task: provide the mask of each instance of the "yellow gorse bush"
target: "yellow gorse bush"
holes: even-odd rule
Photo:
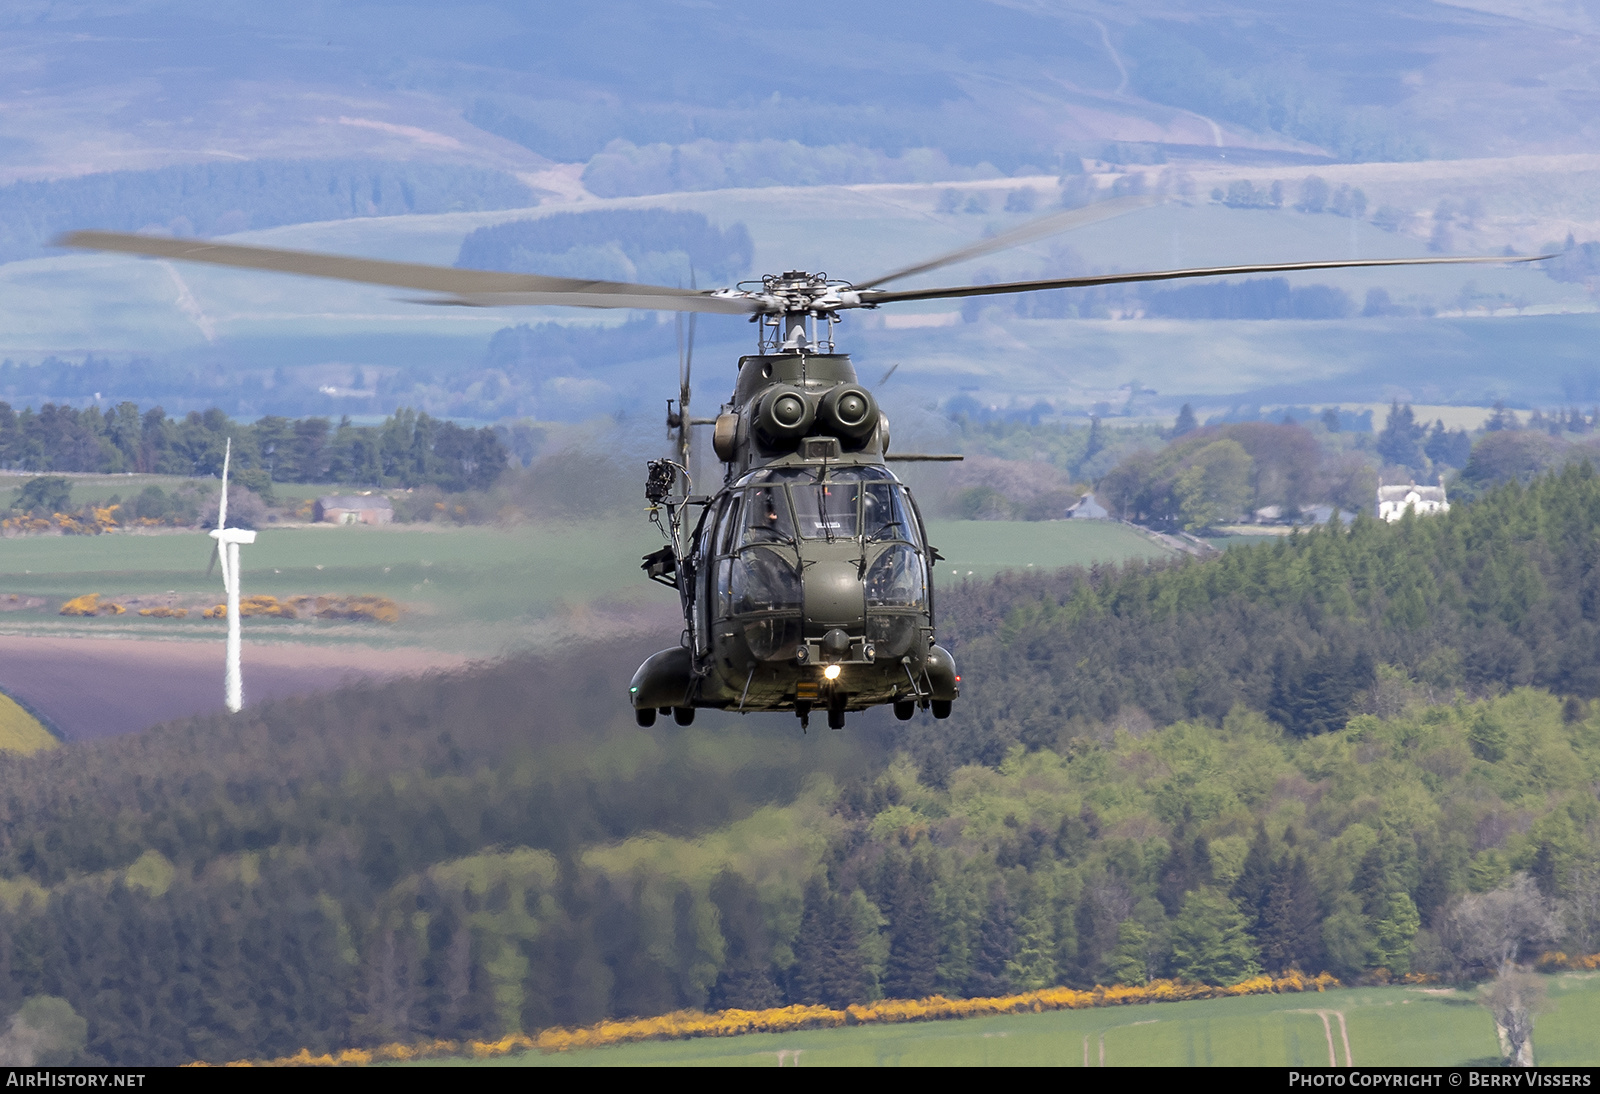
[[[86,594],[70,599],[62,604],[59,614],[66,616],[92,616],[97,614],[99,604],[100,594]]]
[[[607,1020],[579,1029],[549,1029],[534,1035],[515,1033],[493,1041],[426,1041],[408,1045],[398,1043],[313,1056],[308,1050],[269,1061],[237,1061],[225,1066],[358,1066],[372,1063],[461,1055],[483,1058],[535,1050],[548,1053],[642,1041],[736,1036],[754,1033],[779,1033],[854,1025],[916,1022],[1275,993],[1318,992],[1340,985],[1337,979],[1325,972],[1313,977],[1294,971],[1279,977],[1261,975],[1233,985],[1219,986],[1164,980],[1141,986],[1097,987],[1089,991],[1058,987],[1008,996],[962,999],[934,996],[918,1000],[888,1000],[836,1009],[819,1005],[799,1005],[761,1010],[681,1011],[649,1018]]]
[[[58,531],[70,535],[97,535],[119,527],[116,512],[121,505],[114,505],[107,507],[93,507],[77,514],[55,513],[49,518],[38,518],[24,515],[0,520],[0,534],[38,534]]]
[[[1539,970],[1549,972],[1559,970],[1592,971],[1600,970],[1600,953],[1586,955],[1570,956],[1560,951],[1550,951],[1542,954],[1535,963]]]
[[[112,602],[101,602],[101,593],[80,595],[63,603],[59,615],[84,617],[100,615],[120,615],[126,612],[125,606]]]

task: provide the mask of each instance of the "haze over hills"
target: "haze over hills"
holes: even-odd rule
[[[858,277],[1007,226],[1053,205],[1137,186],[1163,189],[1176,203],[938,275],[963,280],[1212,262],[1514,250],[1600,235],[1593,4],[1369,2],[1312,10],[1275,4],[1146,0],[1138,3],[883,4],[809,13],[804,25],[737,5],[618,2],[567,9],[482,2],[439,12],[421,3],[240,7],[154,2],[9,9],[0,15],[8,63],[0,68],[0,175],[1,281],[13,305],[0,314],[0,355],[21,366],[0,379],[0,397],[16,400],[162,397],[173,410],[224,402],[231,413],[385,413],[397,399],[463,418],[572,417],[646,409],[675,355],[672,328],[553,337],[558,355],[511,331],[521,323],[615,324],[625,317],[544,310],[466,314],[405,304],[383,291],[56,253],[46,241],[72,226],[158,230],[450,264],[469,233],[495,223],[583,208],[700,211],[717,230],[747,229],[755,248],[745,276],[798,265]],[[1047,397],[1086,413],[1138,378],[1169,402],[1301,399],[1555,402],[1598,387],[1585,269],[1559,280],[1532,269],[1298,276],[1281,291],[1335,289],[1333,309],[1284,321],[1219,321],[1233,306],[1126,293],[957,309],[935,305],[846,325],[851,347],[872,368],[906,358],[929,400],[966,392],[999,405]],[[551,271],[616,277],[617,246],[563,253]],[[700,337],[719,362],[747,345],[744,327],[712,322]],[[1312,175],[1328,183],[1328,207],[1310,210],[1301,190]],[[635,276],[666,281],[672,269],[655,260]]]
[[[524,171],[587,160],[617,139],[635,144],[791,139],[809,147],[855,145],[895,155],[908,148],[936,148],[959,166],[988,161],[1008,173],[1030,162],[1048,169],[1071,142],[1115,140],[1286,149],[1357,159],[1584,152],[1594,147],[1598,24],[1592,5],[1529,0],[1495,3],[1368,0],[1321,8],[1231,0],[1144,0],[1129,4],[1094,2],[887,3],[808,12],[802,27],[786,13],[724,2],[659,4],[630,0],[570,7],[484,2],[455,5],[444,20],[434,4],[291,2],[270,7],[148,1],[11,7],[3,20],[10,59],[0,84],[7,101],[5,166],[18,178],[239,157],[410,154]]]

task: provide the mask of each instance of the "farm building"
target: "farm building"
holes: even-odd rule
[[[313,519],[318,522],[342,524],[386,524],[392,522],[394,514],[392,504],[387,497],[379,495],[330,496],[317,497],[313,507]]]
[[[1419,515],[1448,512],[1449,506],[1443,485],[1421,486],[1411,483],[1403,485],[1379,485],[1377,492],[1378,515],[1380,519],[1390,522],[1399,521],[1409,507]]]

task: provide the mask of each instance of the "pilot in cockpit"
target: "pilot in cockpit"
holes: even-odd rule
[[[749,491],[745,508],[746,518],[745,542],[792,542],[794,538],[787,506],[781,488],[768,486]]]

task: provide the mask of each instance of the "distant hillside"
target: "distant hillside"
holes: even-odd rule
[[[477,168],[421,163],[259,160],[248,163],[213,163],[145,171],[112,172],[46,182],[21,182],[0,188],[0,263],[52,253],[47,245],[62,232],[84,228],[127,231],[155,231],[182,236],[214,236],[282,225],[358,217],[518,208],[538,203],[530,189],[508,173]]]
[[[893,1],[812,11],[798,40],[789,14],[719,1],[685,7],[624,0],[556,8],[488,0],[456,14],[442,34],[433,5],[411,0],[371,8],[293,4],[246,12],[186,0],[137,11],[101,1],[0,16],[9,43],[30,61],[0,74],[7,111],[0,139],[0,172],[22,177],[242,158],[413,158],[523,170],[600,158],[614,141],[699,155],[706,142],[729,149],[730,178],[747,176],[739,162],[766,143],[794,143],[832,158],[850,147],[891,160],[924,149],[959,167],[1056,170],[1063,154],[1099,156],[1114,143],[1219,155],[1257,151],[1358,160],[1587,151],[1599,135],[1587,68],[1600,37],[1594,16],[1575,5],[1354,1],[1328,10],[1221,0],[1203,5],[1157,0],[1110,6]]]
[[[749,272],[753,249],[750,233],[742,222],[720,230],[701,213],[661,209],[622,209],[548,215],[537,219],[506,222],[477,229],[465,237],[456,264],[460,267],[632,282],[687,286],[693,274],[706,279],[706,284],[727,283]]]

